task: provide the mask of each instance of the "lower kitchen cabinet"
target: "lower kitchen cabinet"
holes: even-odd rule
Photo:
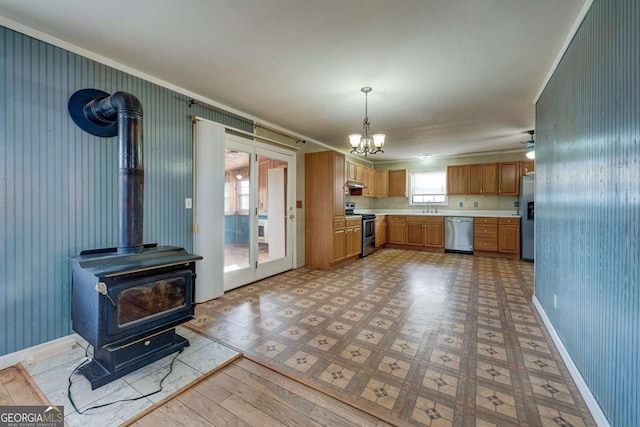
[[[405,231],[406,229],[405,243],[406,245],[415,246],[425,246],[425,224],[416,217],[409,216],[407,217]]]
[[[362,223],[361,219],[345,220],[341,218],[334,219],[333,240],[333,258],[332,263],[335,264],[349,258],[357,256],[361,253],[362,241]]]
[[[339,229],[334,229],[333,234],[333,258],[332,263],[336,263],[342,261],[346,259],[346,231],[344,227]]]
[[[346,223],[345,233],[346,255],[347,258],[357,256],[361,253],[362,245],[362,219],[354,219],[352,220],[347,220]]]
[[[426,233],[425,242],[425,246],[436,249],[444,249],[444,217],[428,217],[428,219],[425,223]]]
[[[429,250],[444,250],[444,216],[419,216],[415,215],[399,216],[387,215],[388,237],[387,246],[393,245],[405,247],[408,249]]]
[[[388,236],[387,243],[392,244],[405,244],[405,216],[388,215],[387,218]]]
[[[514,218],[476,217],[474,220],[474,254],[478,255],[495,256],[513,258],[519,258],[520,254],[520,218]]]
[[[334,218],[333,223],[333,252],[332,263],[337,263],[346,259],[347,258],[346,245],[346,222],[344,218]]]
[[[492,218],[484,217],[476,217],[474,220],[474,252],[482,251],[497,252],[498,248],[498,239],[497,218],[493,217]]]
[[[377,215],[375,221],[375,247],[378,248],[382,246],[387,243],[387,219],[385,215]]]
[[[406,244],[423,248],[436,249],[444,249],[444,216],[407,216],[406,223]]]
[[[520,218],[498,218],[498,252],[508,254],[520,255]]]

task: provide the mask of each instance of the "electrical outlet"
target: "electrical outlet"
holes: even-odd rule
[[[478,202],[474,202],[474,207],[478,207]]]
[[[461,209],[464,205],[464,203],[463,202],[459,202],[459,206]]]
[[[554,309],[557,309],[557,296],[558,295],[554,294],[553,305],[554,303]]]
[[[192,198],[185,198],[185,209],[192,209]]]
[[[514,207],[517,208],[519,207],[519,202],[517,201],[515,202],[514,203]]]

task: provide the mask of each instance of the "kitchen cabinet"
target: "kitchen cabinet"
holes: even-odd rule
[[[332,258],[331,263],[336,263],[342,261],[346,259],[346,229],[343,225],[343,227],[337,228],[333,230],[333,238],[332,242],[333,248],[333,254]]]
[[[502,217],[498,218],[492,217],[476,217],[474,220],[474,254],[512,258],[519,258],[520,254],[520,219],[513,217]]]
[[[415,216],[411,215],[406,217],[406,231],[405,244],[409,246],[415,246],[424,248],[439,249],[444,249],[444,217],[440,216]]]
[[[374,191],[373,195],[376,197],[389,197],[389,170],[375,170],[374,172],[375,178]]]
[[[396,170],[389,170],[389,197],[408,197],[408,174],[406,169],[400,169]]]
[[[388,234],[387,243],[394,244],[405,244],[405,233],[406,221],[405,216],[387,215],[387,226]]]
[[[362,196],[374,196],[375,178],[375,173],[374,169],[367,167],[362,167],[362,182],[365,186],[362,190]]]
[[[497,180],[498,176],[497,167],[497,163],[487,163],[483,164],[475,164],[469,165],[468,174],[468,195],[494,195],[498,194],[498,184]]]
[[[505,254],[513,254],[519,257],[520,251],[520,218],[498,218],[498,252]]]
[[[474,240],[473,238],[474,251],[482,251],[497,252],[498,248],[498,223],[497,218],[477,217],[474,220]]]
[[[457,165],[453,166],[447,166],[447,191],[448,195],[466,195],[468,192],[468,181],[469,165]]]
[[[375,247],[377,248],[382,246],[387,243],[387,220],[385,215],[376,215],[375,224]]]
[[[359,219],[349,219],[346,221],[345,234],[345,254],[347,258],[352,257],[358,256],[361,252],[362,244],[362,219],[358,218]]]
[[[425,224],[426,231],[425,246],[429,248],[438,249],[444,249],[444,217],[427,217]]]
[[[361,183],[363,182],[363,166],[358,163],[350,161],[346,161],[346,180],[351,181],[355,181]]]
[[[332,151],[324,151],[305,154],[305,265],[310,267],[327,269],[347,258],[346,249],[346,226],[344,210],[345,200],[344,192],[345,172],[345,159],[343,154]]]
[[[425,233],[424,226],[423,222],[418,219],[420,217],[408,216],[406,222],[405,231],[406,229],[405,244],[411,246],[425,246]]]
[[[504,162],[498,163],[498,195],[512,195],[516,196],[519,195],[520,162],[516,161],[517,162]]]

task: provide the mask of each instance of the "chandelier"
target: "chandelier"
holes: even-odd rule
[[[351,153],[367,156],[369,154],[375,154],[379,152],[383,153],[382,147],[384,146],[385,134],[376,134],[370,135],[370,125],[367,108],[368,107],[367,102],[368,93],[372,91],[372,87],[364,87],[360,90],[365,94],[365,116],[363,122],[363,130],[362,134],[353,134],[349,135],[349,141],[352,149]]]

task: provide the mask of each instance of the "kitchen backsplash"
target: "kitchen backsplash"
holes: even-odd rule
[[[482,210],[518,210],[517,204],[518,200],[518,196],[449,196],[447,206],[442,206],[438,205],[438,209],[453,210],[471,210],[475,209]],[[365,209],[412,209],[421,210],[425,208],[425,205],[415,206],[410,206],[407,198],[399,197],[374,198],[359,196],[346,196],[346,201],[351,201],[356,203],[356,208]]]

